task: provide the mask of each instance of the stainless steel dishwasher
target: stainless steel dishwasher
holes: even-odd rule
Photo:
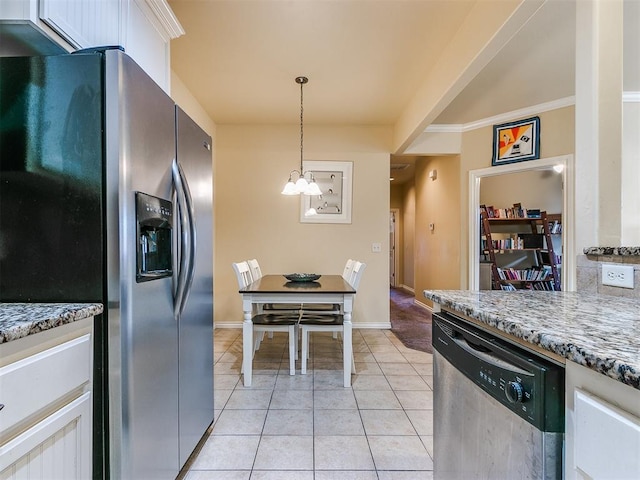
[[[434,379],[434,478],[442,480],[562,479],[562,457],[564,434],[564,368],[474,326],[465,320],[446,312],[433,313]]]

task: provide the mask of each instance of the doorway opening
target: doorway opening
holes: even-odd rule
[[[562,253],[563,263],[561,271],[561,279],[562,289],[566,291],[575,291],[574,218],[574,180],[573,155],[567,155],[505,165],[469,171],[469,249],[468,256],[469,290],[480,290],[480,239],[481,235],[480,220],[480,187],[481,179],[520,172],[539,170],[549,170],[558,165],[562,165],[562,206],[563,218]]]

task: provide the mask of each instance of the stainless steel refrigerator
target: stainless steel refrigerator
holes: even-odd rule
[[[106,312],[96,319],[94,369],[94,477],[121,479],[174,479],[213,421],[213,211],[211,138],[192,121],[152,79],[118,48],[56,56],[0,58],[0,300],[27,302],[102,302]]]

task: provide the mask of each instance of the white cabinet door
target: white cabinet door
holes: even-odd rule
[[[0,447],[0,480],[24,479],[29,480],[61,480],[90,479],[92,470],[91,459],[92,438],[91,405],[91,392],[87,392],[36,424],[7,443]]]
[[[40,0],[39,16],[41,20],[47,24],[71,44],[78,48],[119,44],[120,36],[120,22],[121,0]]]
[[[640,478],[640,418],[634,416],[587,392],[576,389],[575,394],[575,460],[577,471],[588,479],[632,480]]]
[[[571,361],[566,362],[565,412],[565,480],[619,480],[640,478],[640,390],[610,378]]]
[[[93,317],[80,320],[5,343],[0,344],[0,403],[4,405],[0,410],[0,480],[49,480],[90,479],[92,472],[92,396],[93,346],[92,333]]]

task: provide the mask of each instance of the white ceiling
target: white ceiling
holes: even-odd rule
[[[296,123],[299,117],[299,88],[293,79],[302,74],[310,79],[304,89],[305,123],[390,125],[394,123],[411,98],[443,48],[455,33],[474,2],[466,0],[411,1],[395,0],[263,0],[259,1],[229,0],[198,1],[190,0],[170,0],[170,4],[187,34],[171,43],[172,67],[217,124]]]
[[[298,123],[300,87],[293,81],[296,76],[305,75],[310,79],[304,90],[304,124],[337,124],[394,125],[415,94],[443,49],[452,40],[476,0],[168,0],[187,34],[171,43],[172,68],[199,101],[216,124],[249,124]],[[518,109],[574,95],[575,59],[575,0],[547,0],[531,19],[466,87],[433,122],[437,124],[464,124]],[[640,4],[637,0],[625,0],[625,4]],[[483,2],[505,0],[477,0]]]
[[[548,1],[536,14],[450,104],[445,111],[436,118],[434,124],[464,124],[512,111],[572,96],[575,91],[575,2],[563,1]]]

